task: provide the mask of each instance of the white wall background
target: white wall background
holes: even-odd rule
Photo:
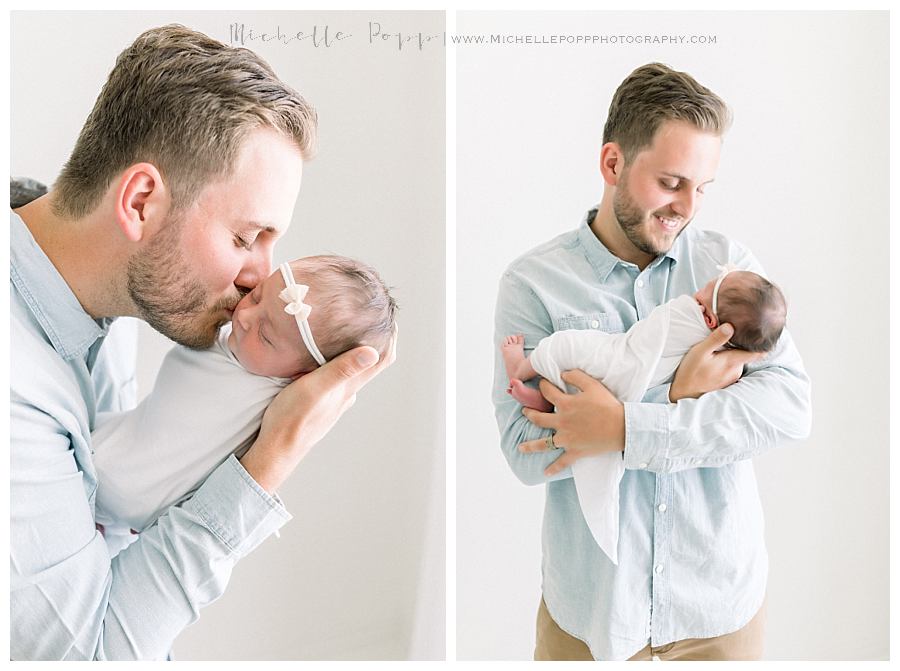
[[[317,107],[320,118],[320,153],[306,168],[292,227],[276,248],[275,263],[305,255],[330,252],[360,257],[378,268],[400,302],[401,337],[396,365],[368,386],[355,406],[305,460],[280,494],[294,517],[276,541],[273,537],[237,566],[225,596],[202,612],[200,619],[175,642],[175,659],[438,659],[444,657],[444,353],[445,69],[443,48],[397,49],[394,43],[368,44],[368,21],[379,21],[385,31],[441,33],[444,19],[442,12],[299,12],[232,12],[14,13],[11,19],[11,174],[37,178],[49,184],[55,179],[118,53],[146,28],[176,21],[228,42],[230,23],[240,22],[257,33],[310,31],[316,26],[354,35],[330,48],[303,43],[248,42],[279,74]],[[142,324],[139,378],[142,393],[148,392],[169,342]]]
[[[521,45],[457,47],[457,322],[458,326],[457,587],[457,653],[459,659],[531,659],[535,616],[540,597],[540,530],[544,488],[525,488],[510,472],[501,453],[490,401],[494,298],[499,277],[510,260],[539,243],[577,226],[588,207],[600,200],[603,183],[597,167],[606,112],[615,87],[637,66],[655,59],[690,73],[722,96],[734,109],[735,123],[725,142],[719,173],[693,226],[718,230],[748,245],[788,295],[790,328],[813,382],[814,424],[809,440],[770,452],[754,460],[766,516],[770,563],[767,659],[885,660],[889,657],[888,251],[888,13],[483,13],[458,13],[458,33],[649,35],[716,35],[715,46],[604,45],[600,46]]]

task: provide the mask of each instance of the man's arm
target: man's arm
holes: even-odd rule
[[[197,618],[198,610],[221,595],[236,561],[288,520],[290,516],[255,484],[233,458],[220,467],[182,508],[173,508],[135,542],[111,561],[104,538],[96,531],[83,476],[73,457],[71,437],[57,419],[14,395],[11,408],[10,654],[13,659],[164,659],[177,634]]]
[[[111,561],[103,537],[97,532],[83,479],[72,454],[72,437],[61,420],[13,394],[11,418],[11,657],[15,659],[160,659],[166,656],[176,636],[198,617],[198,610],[223,594],[234,564],[290,518],[279,501],[264,489],[274,490],[352,402],[358,389],[393,360],[393,353],[378,366],[365,366],[355,349],[282,390],[283,402],[268,418],[250,452],[253,474],[232,456],[214,471],[188,502],[170,510]]]
[[[571,469],[566,469],[549,477],[544,473],[545,469],[562,454],[562,450],[554,450],[544,453],[527,453],[519,450],[519,445],[528,441],[538,441],[542,444],[550,432],[539,427],[529,421],[523,413],[523,407],[506,392],[509,382],[499,345],[505,336],[524,333],[526,354],[532,350],[538,341],[552,333],[552,323],[546,308],[533,291],[508,272],[501,279],[495,313],[494,355],[495,359],[492,398],[501,441],[501,449],[514,474],[526,485],[534,485],[572,476]]]
[[[808,436],[811,418],[809,381],[789,334],[785,331],[774,351],[765,360],[754,354],[732,350],[712,354],[726,340],[732,329],[727,324],[720,327],[685,357],[669,392],[676,404],[637,402],[620,403],[603,385],[580,371],[568,371],[562,378],[580,390],[578,394],[567,394],[545,381],[540,384],[545,397],[556,406],[555,414],[527,411],[529,419],[537,425],[557,431],[554,443],[565,447],[565,454],[547,469],[551,475],[581,457],[608,451],[624,450],[625,468],[670,472],[698,466],[718,466],[752,457],[784,440],[802,439]],[[540,441],[530,441],[521,448],[530,453],[544,452],[547,447]],[[746,361],[748,374],[739,377]],[[652,393],[659,394],[663,387],[657,387]]]
[[[802,440],[809,435],[811,423],[810,382],[790,334],[785,330],[773,353],[746,366],[746,374],[733,384],[727,379],[722,381],[722,388],[691,398],[689,393],[675,404],[625,404],[626,428],[625,462],[627,468],[644,468],[656,472],[672,472],[700,466],[713,467],[753,457],[787,440]],[[677,388],[679,375],[694,375],[690,369],[680,369],[672,386]]]

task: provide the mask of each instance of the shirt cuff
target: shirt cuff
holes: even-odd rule
[[[625,436],[624,465],[626,469],[647,470],[658,472],[663,472],[667,463],[669,443],[669,410],[671,406],[660,403],[626,402],[624,406],[625,410]]]
[[[666,384],[659,385],[648,390],[641,401],[644,403],[655,403],[668,404],[672,402],[669,399],[669,393],[671,386],[670,382]]]
[[[186,508],[192,508],[210,530],[233,552],[242,557],[249,553],[265,539],[292,518],[278,498],[269,494],[250,476],[233,454],[215,470],[189,500],[182,505]]]

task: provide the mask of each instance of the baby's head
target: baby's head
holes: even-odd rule
[[[292,261],[290,265],[295,282],[310,287],[302,302],[312,307],[308,321],[315,344],[326,361],[348,350],[361,345],[372,346],[382,356],[387,353],[394,330],[397,306],[384,283],[375,270],[366,264],[343,256],[313,256]],[[245,369],[257,375],[288,378],[312,371],[319,365],[306,347],[294,315],[285,312],[286,302],[279,296],[286,286],[280,270],[276,270],[237,304],[232,319],[232,331],[228,339],[228,346]]]
[[[719,278],[715,278],[694,295],[702,307],[704,318],[708,327],[714,330],[720,323],[730,323],[734,328],[734,333],[729,342],[730,347],[755,352],[764,352],[772,349],[780,336],[785,324],[786,308],[784,296],[778,287],[754,272],[733,270],[727,273],[722,279],[717,292],[715,310],[713,309],[715,286]]]

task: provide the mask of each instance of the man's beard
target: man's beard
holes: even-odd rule
[[[655,223],[650,220],[654,215],[647,216],[634,202],[627,185],[627,170],[620,180],[615,192],[613,202],[613,211],[621,229],[630,242],[640,251],[654,257],[669,251],[672,245],[661,249],[644,230]],[[672,239],[672,243],[686,228],[690,222],[686,223]],[[679,218],[673,216],[672,219]]]
[[[195,349],[204,349],[213,345],[222,320],[215,317],[221,310],[233,308],[239,298],[221,300],[207,309],[207,290],[193,275],[191,263],[184,255],[181,243],[181,228],[184,222],[175,215],[169,218],[143,251],[132,256],[127,265],[127,289],[143,320],[160,333],[183,346]]]

